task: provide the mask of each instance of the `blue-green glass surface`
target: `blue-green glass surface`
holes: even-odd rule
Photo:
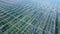
[[[0,0],[0,34],[60,34],[60,0]]]

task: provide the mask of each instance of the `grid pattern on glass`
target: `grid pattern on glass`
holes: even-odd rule
[[[36,4],[35,3],[32,3],[32,4],[29,1],[24,2],[24,3],[18,6],[17,5],[14,6],[14,4],[10,4],[10,3],[2,1],[2,2],[0,1],[0,3],[1,5],[0,5],[0,34],[55,34],[55,24],[56,24],[56,11],[55,10],[56,10],[56,7],[53,7],[54,5],[51,6],[47,6],[47,7],[44,5],[41,6],[41,7],[37,7],[41,5],[37,5],[37,3]],[[57,27],[59,29],[59,26]],[[43,8],[44,7],[44,8]],[[60,31],[60,30],[59,31]]]

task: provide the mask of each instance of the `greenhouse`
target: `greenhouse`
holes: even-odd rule
[[[0,0],[0,34],[60,34],[60,11],[59,13],[60,9],[60,0]]]

